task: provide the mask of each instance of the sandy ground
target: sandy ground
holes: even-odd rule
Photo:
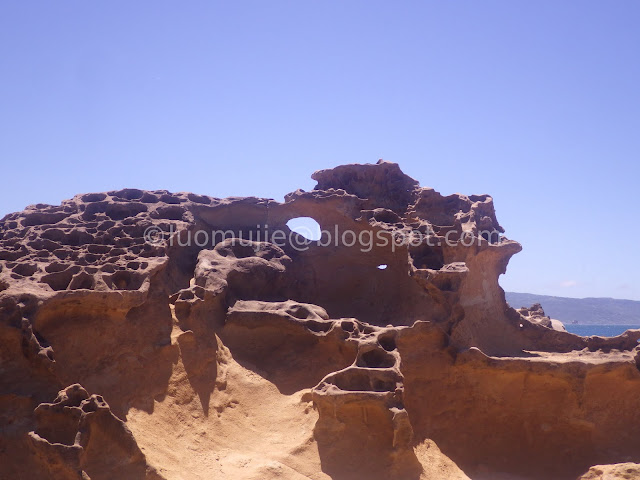
[[[276,479],[295,480],[308,479],[319,480],[332,478],[323,472],[316,442],[313,437],[313,430],[318,417],[306,389],[287,396],[279,392],[276,386],[259,375],[237,363],[226,348],[222,346],[218,351],[218,372],[215,389],[209,398],[207,415],[199,397],[192,387],[181,360],[175,365],[165,398],[154,401],[153,413],[133,409],[128,413],[127,424],[134,434],[149,463],[167,480],[203,480],[218,479],[253,480]],[[463,479],[468,478],[452,461],[442,454],[434,442],[428,440],[416,447],[416,453],[425,469],[422,480]]]

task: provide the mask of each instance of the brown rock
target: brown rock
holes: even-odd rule
[[[314,173],[316,189],[289,193],[283,203],[253,197],[218,199],[196,194],[132,189],[79,195],[57,206],[35,205],[0,219],[0,478],[302,479],[439,479],[487,478],[572,479],[593,465],[640,461],[640,416],[634,400],[640,393],[638,329],[613,338],[575,336],[565,331],[537,306],[516,310],[508,306],[497,280],[521,245],[503,236],[490,195],[442,195],[405,175],[395,163],[379,162],[374,165],[346,165]],[[285,227],[290,218],[312,216],[325,230],[320,242],[310,242]],[[589,475],[606,475],[604,467],[594,467]]]
[[[69,479],[150,479],[155,480],[160,478],[155,471],[147,466],[145,458],[125,423],[112,414],[109,407],[100,396],[94,395],[90,396],[80,385],[76,384],[61,390],[53,403],[41,403],[34,411],[37,427],[36,431],[29,432],[29,438],[36,461],[49,478],[64,480]]]
[[[622,464],[608,465],[597,465],[590,468],[588,472],[581,476],[577,480],[634,480],[640,478],[640,465],[633,463],[620,463]]]

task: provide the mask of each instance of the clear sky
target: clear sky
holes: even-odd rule
[[[563,1],[553,0],[341,1],[48,1],[1,2],[0,7],[0,216],[38,202],[55,204],[78,193],[129,187],[191,191],[214,196],[253,195],[279,199],[297,188],[312,189],[311,172],[344,163],[374,162],[381,158],[399,163],[406,173],[443,193],[491,193],[506,235],[523,243],[524,251],[514,257],[500,283],[508,290],[566,296],[605,296],[640,299],[638,188],[640,142],[640,1]]]

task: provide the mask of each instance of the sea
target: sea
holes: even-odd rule
[[[640,329],[640,325],[591,325],[569,324],[564,324],[568,332],[584,336],[596,335],[606,337],[611,337],[619,335],[629,329]]]

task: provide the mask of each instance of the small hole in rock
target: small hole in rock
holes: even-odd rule
[[[91,290],[95,287],[95,282],[93,276],[85,272],[81,272],[74,276],[68,286],[68,290]]]
[[[305,323],[306,327],[310,330],[317,333],[327,332],[331,329],[332,323],[328,322],[321,322],[314,320],[310,320]]]
[[[341,323],[341,327],[344,331],[353,332],[355,329],[355,325],[353,322],[349,321],[344,321],[342,322]]]
[[[286,224],[289,229],[294,232],[311,241],[317,241],[321,239],[321,227],[317,221],[310,217],[297,217],[289,220]]]
[[[395,387],[395,382],[389,380],[381,379],[375,379],[372,383],[373,390],[379,392],[390,391],[390,392],[394,391]]]
[[[396,349],[396,344],[395,339],[393,336],[389,335],[387,336],[382,336],[378,337],[378,342],[383,349],[387,351],[391,351]]]
[[[179,292],[179,296],[178,299],[181,300],[190,300],[195,298],[195,293],[191,290],[186,289]]]
[[[395,358],[391,355],[382,350],[375,349],[362,353],[357,362],[358,366],[362,367],[377,368],[389,368],[395,366]]]
[[[384,270],[387,269],[388,265],[384,264],[381,264],[376,267],[380,270]]]
[[[18,264],[11,269],[16,273],[23,276],[28,277],[34,274],[37,270],[37,266],[38,265],[22,263],[24,264]]]

